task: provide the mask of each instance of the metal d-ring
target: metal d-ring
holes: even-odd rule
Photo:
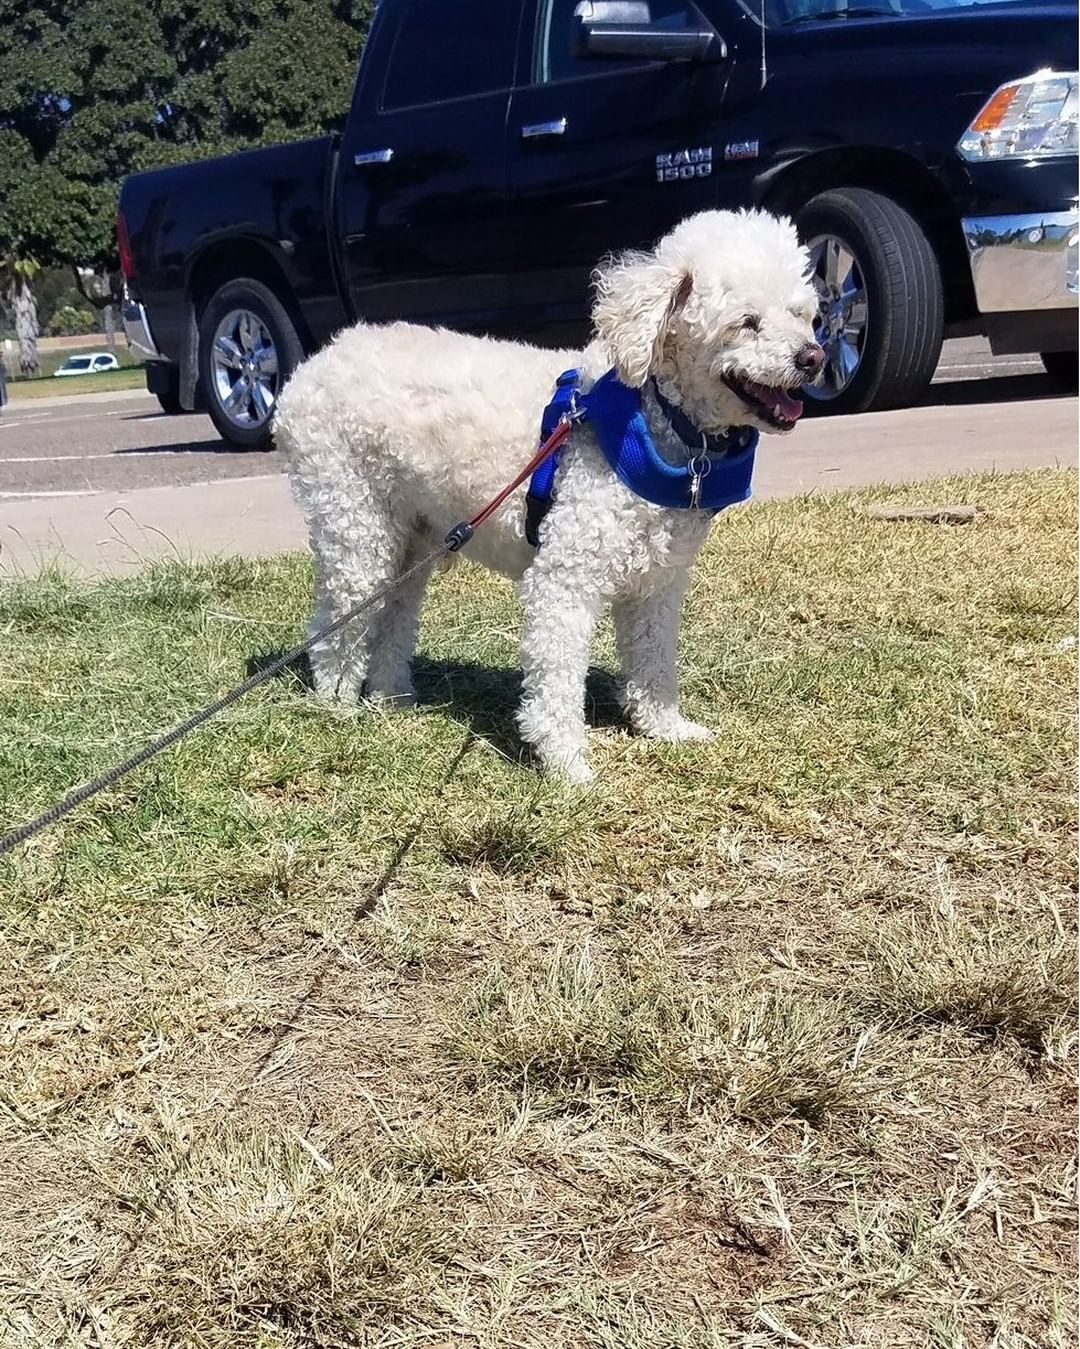
[[[693,478],[703,479],[708,476],[712,468],[712,461],[703,444],[702,448],[688,461],[687,470]]]
[[[707,442],[703,435],[701,448],[688,463],[687,468],[690,480],[689,487],[689,502],[691,509],[698,509],[700,505],[701,484],[712,468],[712,464],[707,452]]]

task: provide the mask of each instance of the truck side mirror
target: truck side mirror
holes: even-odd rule
[[[638,60],[698,63],[723,61],[727,55],[726,44],[693,3],[688,3],[673,14],[654,15],[651,0],[583,0],[574,11],[574,45],[577,56],[587,58],[633,58]]]

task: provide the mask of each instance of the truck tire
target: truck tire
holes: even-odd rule
[[[944,305],[940,270],[934,251],[917,221],[891,198],[858,187],[827,191],[809,201],[797,215],[797,226],[812,255],[814,281],[822,301],[816,333],[828,357],[821,382],[805,388],[807,412],[852,413],[908,406],[917,401],[929,384],[939,359],[943,337]]]
[[[242,449],[263,450],[271,447],[271,423],[276,399],[287,377],[305,356],[293,322],[276,294],[263,283],[251,278],[237,278],[223,283],[206,303],[199,321],[198,372],[210,417],[224,440]]]
[[[1075,393],[1078,388],[1078,375],[1080,375],[1080,357],[1076,351],[1040,352],[1041,359],[1046,372],[1060,388]]]

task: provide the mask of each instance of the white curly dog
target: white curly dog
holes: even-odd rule
[[[450,526],[473,515],[526,465],[538,445],[539,419],[561,370],[580,367],[583,391],[612,367],[625,385],[643,390],[643,410],[659,453],[672,464],[685,464],[690,453],[661,409],[656,389],[703,433],[746,425],[767,432],[789,432],[802,409],[792,393],[819,373],[824,358],[811,327],[819,305],[793,224],[761,212],[704,212],[684,220],[652,250],[618,256],[598,270],[593,341],[583,353],[559,352],[401,323],[352,327],[298,369],[282,394],[276,414],[276,442],[287,451],[294,492],[307,517],[314,557],[316,605],[312,633],[391,581],[438,544]],[[581,783],[592,776],[586,759],[585,682],[594,627],[605,609],[612,608],[622,668],[622,706],[634,730],[667,741],[706,739],[710,732],[680,712],[676,670],[677,624],[692,565],[711,526],[709,512],[658,507],[636,495],[615,476],[587,423],[581,423],[563,449],[555,496],[535,550],[524,536],[524,486],[473,539],[467,556],[519,581],[524,613],[520,731],[546,771]],[[384,603],[311,651],[316,692],[347,702],[406,703],[415,698],[410,671],[429,568],[424,568]]]

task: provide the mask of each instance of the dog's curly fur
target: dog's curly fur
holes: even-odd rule
[[[528,460],[536,448],[539,418],[559,371],[579,365],[585,388],[613,365],[626,384],[643,388],[650,379],[704,431],[743,425],[777,430],[728,383],[729,378],[793,391],[808,377],[794,361],[814,340],[812,325],[817,306],[806,255],[790,222],[759,212],[706,212],[686,219],[651,252],[623,254],[598,270],[593,341],[584,353],[558,352],[405,324],[354,326],[298,369],[281,396],[274,425],[278,444],[287,451],[294,490],[307,518],[316,568],[315,630],[388,583],[437,544],[451,524],[474,515]],[[524,685],[518,725],[547,772],[587,781],[584,687],[593,630],[603,610],[612,607],[623,671],[623,706],[634,729],[668,741],[707,738],[710,732],[682,717],[677,696],[676,647],[678,617],[694,560],[709,530],[711,515],[655,507],[621,485],[584,424],[577,426],[563,451],[554,503],[543,523],[538,551],[524,540],[523,487],[473,539],[469,557],[519,580],[525,616],[522,646]],[[312,669],[317,692],[342,700],[400,704],[413,698],[410,670],[428,572],[423,570],[372,614],[312,649]],[[643,403],[657,446],[676,463],[687,457],[648,389]]]

